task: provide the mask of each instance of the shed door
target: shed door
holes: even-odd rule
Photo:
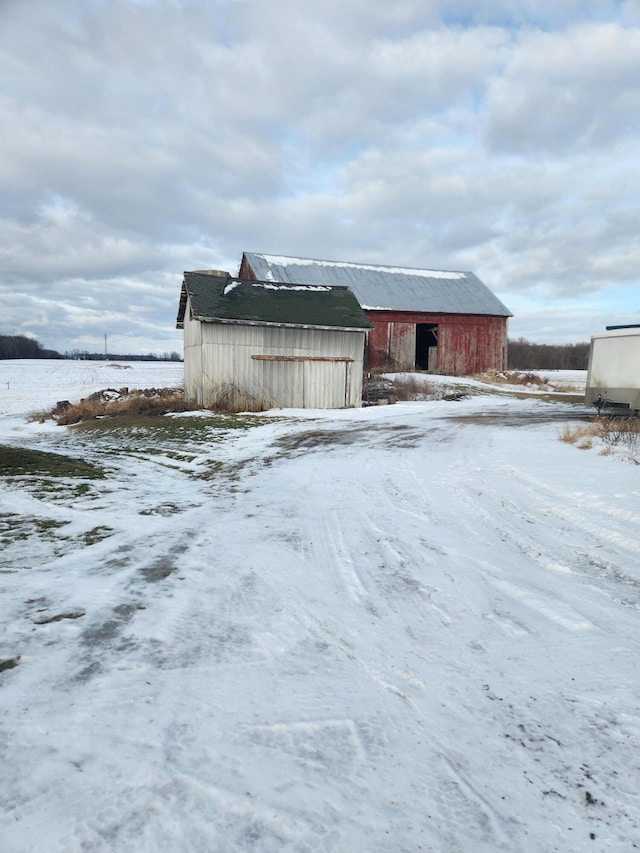
[[[288,358],[259,359],[262,371],[262,392],[270,404],[284,408],[341,408],[349,405],[348,391],[349,363],[344,360],[337,361],[320,359]]]
[[[416,324],[408,323],[393,322],[389,324],[389,355],[391,363],[398,369],[403,370],[412,370],[415,365],[416,331]]]
[[[292,360],[266,360],[260,362],[263,376],[262,392],[269,403],[282,408],[304,408],[304,362]]]
[[[304,366],[304,408],[341,408],[348,405],[348,391],[347,378],[348,363],[342,361],[305,361]]]

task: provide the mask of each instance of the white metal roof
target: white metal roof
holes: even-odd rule
[[[258,280],[310,285],[340,285],[349,287],[364,310],[382,310],[433,313],[474,314],[509,317],[512,313],[473,272],[441,271],[389,266],[319,260],[246,252],[244,256]]]

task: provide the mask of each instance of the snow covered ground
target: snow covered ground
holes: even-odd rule
[[[0,505],[0,851],[39,851],[428,851],[627,851],[640,847],[639,687],[640,617],[640,472],[631,462],[559,441],[561,427],[591,414],[579,403],[492,393],[454,402],[401,403],[350,411],[278,412],[232,420],[174,415],[134,430],[66,428],[26,420],[26,413],[106,387],[175,386],[181,382],[182,364],[133,364],[128,368],[88,362],[0,362],[0,444],[54,452],[104,466],[104,480],[58,480],[43,475],[3,478]]]

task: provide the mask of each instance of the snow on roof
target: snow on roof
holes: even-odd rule
[[[473,272],[443,271],[336,261],[319,260],[246,252],[243,256],[258,280],[297,284],[347,286],[352,290],[361,306],[369,310],[387,310],[432,313],[474,314],[509,317],[511,312]]]
[[[354,295],[347,287],[319,285],[276,283],[210,275],[206,272],[185,272],[181,293],[177,321],[177,328],[183,328],[188,297],[192,317],[204,322],[267,323],[295,326],[352,329],[370,329],[370,323]]]
[[[266,290],[273,290],[280,291],[282,290],[291,291],[331,292],[331,287],[322,285],[302,285],[280,284],[273,284],[263,281],[250,283],[254,287]],[[234,285],[225,288],[225,293],[227,293]]]
[[[225,296],[229,294],[231,292],[238,286],[239,282],[237,280],[233,280],[223,288],[223,295]]]
[[[459,279],[465,277],[466,273],[453,271],[441,271],[379,265],[360,264],[351,262],[340,262],[295,258],[273,255],[262,255],[263,258],[268,259],[270,263],[286,267],[292,265],[300,266],[311,265],[329,268],[355,269],[373,272],[379,272],[400,275],[415,275],[427,278]]]

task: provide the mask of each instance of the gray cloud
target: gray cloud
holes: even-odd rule
[[[4,0],[0,8],[0,188],[0,291],[4,309],[0,333],[25,329],[63,351],[117,330],[133,351],[176,350],[175,316],[182,270],[209,267],[236,270],[243,249],[337,259],[475,270],[516,313],[511,332],[526,327],[531,338],[585,340],[605,313],[599,303],[583,311],[585,294],[615,296],[637,287],[640,249],[638,221],[640,78],[640,19],[637,2],[471,2],[335,0],[303,8],[297,0],[139,0],[62,0],[58,2]]]
[[[485,127],[488,144],[493,148],[527,154],[549,152],[564,156],[580,149],[601,148],[620,138],[637,137],[640,127],[640,30],[626,30],[616,24],[596,25],[592,24],[554,33],[538,32],[527,33],[508,53],[502,75],[493,79],[488,86],[488,107]]]

